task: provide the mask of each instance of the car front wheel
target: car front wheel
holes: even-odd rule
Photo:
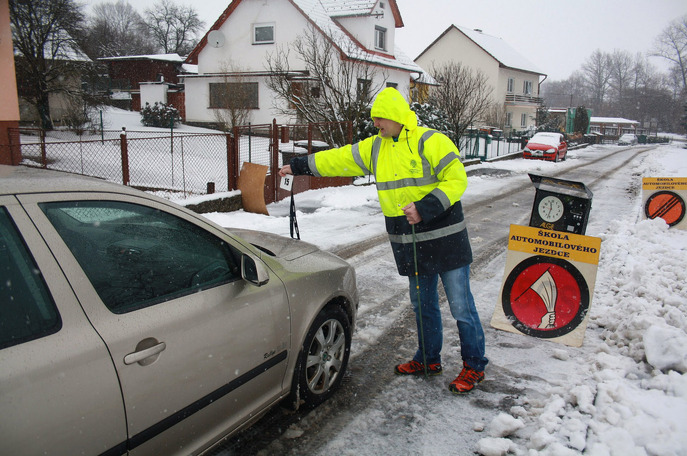
[[[307,335],[298,360],[294,377],[294,387],[292,391],[292,405],[296,407],[301,406],[308,408],[314,407],[329,398],[340,385],[346,370],[350,352],[351,340],[351,331],[349,321],[345,313],[339,306],[331,305],[323,309],[315,320]]]

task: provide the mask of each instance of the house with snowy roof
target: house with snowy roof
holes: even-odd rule
[[[184,100],[182,86],[179,80],[179,75],[198,72],[195,67],[184,63],[184,58],[175,53],[168,54],[138,55],[116,56],[99,58],[98,60],[106,65],[109,78],[109,89],[112,104],[122,108],[138,111],[147,103],[152,104],[159,102],[170,104],[180,110],[183,119]]]
[[[367,87],[394,87],[408,96],[411,78],[419,79],[424,71],[395,45],[395,29],[404,26],[396,0],[233,0],[186,59],[187,64],[197,65],[197,73],[180,75],[185,87],[186,123],[212,123],[216,121],[216,111],[236,102],[250,110],[250,122],[254,124],[271,123],[274,117],[281,124],[300,120],[288,114],[288,101],[279,98],[268,86],[269,73],[266,62],[280,52],[284,55],[289,46],[311,31],[330,44],[336,59],[360,62],[372,70],[370,80],[358,80],[353,90],[363,90]],[[306,62],[291,50],[288,54],[289,75],[295,83],[309,79],[309,70]],[[311,92],[318,97],[319,87],[309,87]],[[231,93],[242,94],[232,100]]]
[[[493,90],[492,95],[494,102],[505,114],[504,121],[506,133],[515,130],[528,130],[536,127],[536,112],[543,100],[539,97],[540,85],[547,76],[525,57],[516,51],[502,39],[485,33],[481,30],[451,25],[414,60],[420,66],[429,70],[454,62],[484,74]]]

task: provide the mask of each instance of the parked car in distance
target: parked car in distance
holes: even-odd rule
[[[622,135],[621,135],[618,141],[618,145],[635,145],[638,143],[638,139],[636,135],[631,133],[627,133]]]
[[[565,160],[567,156],[568,145],[563,134],[559,133],[545,132],[539,132],[534,135],[527,143],[523,151],[523,158],[528,159],[548,160],[557,162],[561,160]]]
[[[331,396],[341,383],[347,367],[358,304],[355,271],[348,263],[307,243],[262,232],[241,231],[239,235],[162,198],[105,181],[53,171],[0,165],[0,406],[0,438],[4,455],[75,454],[197,455],[211,449],[219,441],[256,421],[265,411],[278,404],[314,406]]]

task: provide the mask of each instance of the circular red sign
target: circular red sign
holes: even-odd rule
[[[559,337],[572,331],[583,321],[589,306],[589,289],[583,276],[571,263],[563,259],[544,256],[535,256],[524,260],[513,269],[505,281],[502,302],[504,312],[515,328],[524,333],[532,336],[546,338]]]
[[[659,217],[663,219],[669,226],[673,226],[679,223],[683,218],[685,214],[685,201],[677,194],[670,191],[661,191],[653,194],[648,198],[645,204],[645,214],[649,219],[653,219]]]

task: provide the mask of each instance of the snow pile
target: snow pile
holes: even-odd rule
[[[508,446],[507,439],[490,437],[480,440],[477,451],[484,456],[510,454],[549,455],[587,454],[592,455],[686,455],[687,450],[687,285],[685,278],[687,251],[687,231],[669,228],[663,220],[637,220],[617,219],[602,236],[602,253],[585,344],[579,355],[568,360],[571,369],[569,381],[551,387],[538,398],[531,398],[524,415],[525,429],[515,435]],[[496,426],[504,420],[499,414],[491,425]],[[646,164],[654,170],[656,164]]]

